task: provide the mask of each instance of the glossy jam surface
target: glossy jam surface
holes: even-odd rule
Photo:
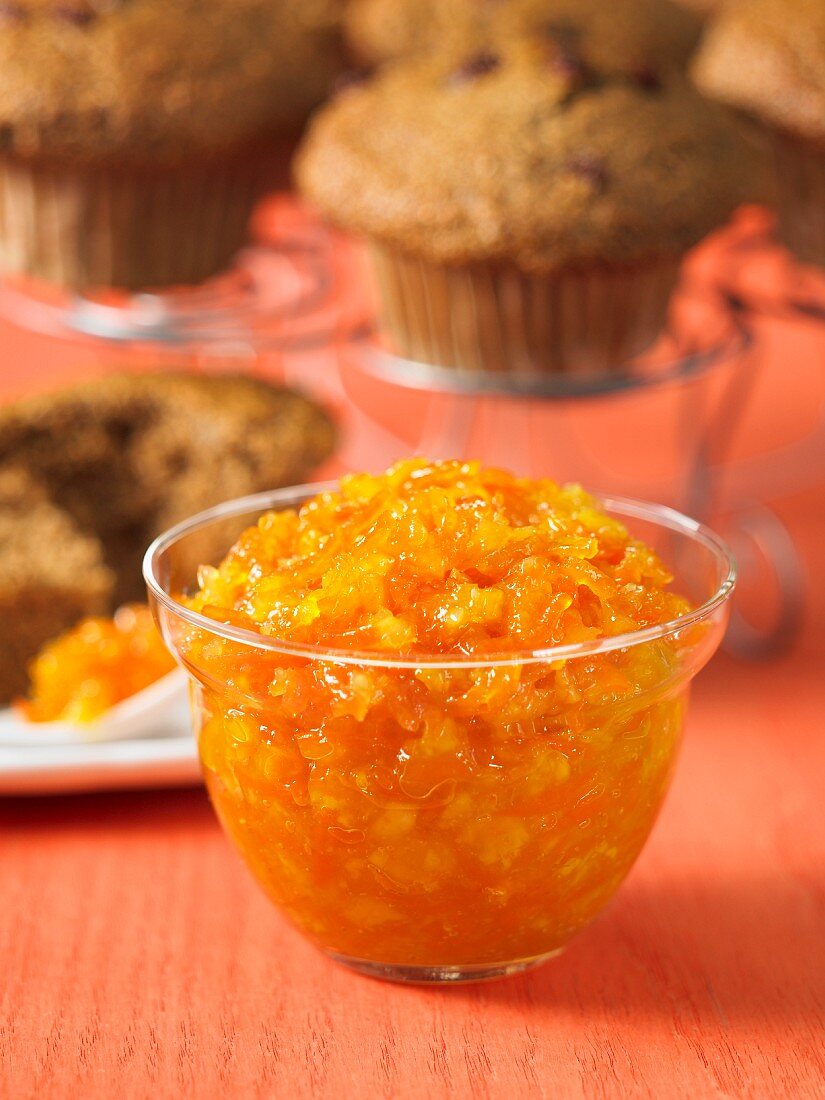
[[[174,661],[159,635],[148,607],[128,605],[119,609],[113,619],[91,618],[83,621],[71,631],[47,645],[33,663],[31,670],[31,689],[29,699],[20,705],[27,720],[35,722],[59,721],[87,723],[101,716],[113,706],[155,682],[174,668]]]
[[[201,589],[193,605],[221,621],[233,621],[272,637],[312,645],[384,654],[488,655],[576,643],[664,622],[686,611],[686,603],[669,590],[671,576],[653,552],[631,537],[621,524],[607,516],[581,487],[521,479],[473,464],[408,461],[377,477],[362,475],[346,478],[340,492],[322,494],[296,512],[269,513],[243,535],[219,569],[201,570]]]
[[[263,650],[187,626],[176,644],[199,685],[200,750],[210,793],[223,822],[261,884],[292,920],[323,947],[344,956],[395,965],[472,965],[530,959],[556,950],[603,907],[629,869],[648,834],[666,789],[681,732],[685,687],[677,642],[666,639],[554,663],[530,657],[530,650],[591,640],[669,621],[687,610],[662,562],[578,488],[524,481],[471,464],[408,462],[380,477],[358,476],[295,511],[267,514],[243,535],[218,569],[202,569],[193,607],[216,621],[246,626],[290,644],[334,648],[338,659]]]

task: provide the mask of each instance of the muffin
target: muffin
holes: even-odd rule
[[[694,66],[695,82],[704,93],[761,120],[770,135],[776,154],[780,238],[803,261],[825,266],[825,4],[820,0],[739,0],[724,7],[710,25]]]
[[[105,565],[98,540],[80,531],[68,514],[49,501],[44,491],[23,469],[0,469],[0,707],[23,693],[27,687],[27,667],[45,642],[66,630],[81,618],[102,612],[111,601],[115,577]]]
[[[335,432],[325,412],[297,393],[243,376],[149,375],[121,374],[26,399],[0,410],[0,469],[22,468],[79,529],[100,541],[104,560],[115,576],[115,603],[142,598],[141,559],[148,543],[165,528],[205,508],[232,497],[301,482],[331,452]]]
[[[685,64],[697,41],[700,27],[696,17],[667,0],[614,0],[608,5],[602,0],[508,0],[507,4],[474,0],[349,0],[344,17],[345,36],[357,59],[370,66],[450,44],[460,49],[475,49],[510,33],[531,33],[538,29],[548,29],[579,46],[586,42],[588,62],[603,70],[632,71],[635,66]]]
[[[387,65],[373,81],[349,88],[317,116],[296,159],[299,187],[335,224],[365,237],[377,271],[384,323],[399,353],[411,359],[463,369],[517,372],[616,370],[652,343],[661,332],[684,252],[722,223],[743,198],[752,154],[723,110],[705,102],[681,76],[649,67],[630,73],[597,73],[569,43],[545,36],[504,40],[495,48],[463,58],[450,51]]]
[[[246,238],[249,217],[256,199],[283,176],[285,150],[295,139],[309,111],[323,99],[341,64],[338,21],[343,0],[316,0],[298,5],[282,0],[17,0],[0,4],[0,273],[32,276],[76,290],[103,285],[129,289],[197,283],[225,268]]]
[[[698,12],[701,16],[706,17],[709,13],[718,9],[725,0],[677,0],[681,5],[693,11]]]

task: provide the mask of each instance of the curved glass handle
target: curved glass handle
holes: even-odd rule
[[[798,551],[789,531],[776,514],[766,506],[757,504],[731,517],[733,521],[726,534],[739,562],[740,577],[746,577],[761,566],[766,567],[774,587],[776,610],[770,622],[759,626],[748,614],[748,586],[742,585],[733,603],[725,648],[737,656],[752,660],[765,660],[775,658],[788,650],[798,636],[803,620],[806,598],[805,570]]]

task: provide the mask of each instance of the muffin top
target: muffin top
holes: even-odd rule
[[[695,81],[705,93],[726,103],[745,110],[778,127],[818,141],[825,140],[825,3],[821,0],[738,0],[723,7],[710,25],[694,67]]]
[[[530,33],[544,28],[574,43],[590,63],[606,71],[630,71],[644,65],[670,63],[683,66],[696,43],[700,29],[696,17],[666,0],[550,0],[350,0],[345,16],[345,33],[356,56],[371,65],[450,45],[466,49],[478,48],[509,33]]]
[[[226,146],[297,128],[312,108],[323,99],[340,66],[339,22],[342,0],[174,0],[3,0],[0,4],[0,148],[25,156],[75,156],[82,159],[184,157],[193,152],[222,151]]]
[[[676,0],[680,5],[691,10],[699,13],[704,16],[713,11],[717,10],[725,0]]]
[[[706,102],[679,76],[647,70],[634,75],[597,75],[574,53],[550,40],[532,37],[507,40],[496,52],[484,51],[467,57],[448,52],[391,64],[369,82],[346,89],[316,117],[297,159],[296,175],[303,192],[335,223],[434,262],[458,264],[502,260],[535,273],[600,261],[625,263],[650,255],[680,254],[721,223],[751,190],[757,161],[724,110]]]
[[[724,0],[677,0],[681,5],[704,14],[706,14],[719,8]]]

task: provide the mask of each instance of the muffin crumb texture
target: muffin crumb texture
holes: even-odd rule
[[[345,9],[344,26],[349,43],[356,56],[368,64],[376,64],[446,47],[465,49],[480,48],[510,35],[537,33],[564,43],[572,54],[584,52],[589,63],[605,71],[629,71],[641,64],[684,65],[699,38],[700,24],[694,15],[667,0],[587,0],[465,0],[351,0]]]
[[[25,691],[27,664],[46,641],[64,632],[80,619],[109,612],[124,601],[144,599],[140,560],[151,539],[169,526],[224,499],[302,481],[332,450],[333,428],[325,413],[298,394],[243,377],[123,374],[20,401],[0,410],[0,670],[0,702]]]
[[[347,90],[318,115],[298,159],[297,178],[304,192],[333,222],[383,245],[438,264],[501,263],[535,275],[596,264],[628,265],[651,256],[679,256],[717,226],[759,186],[760,163],[722,109],[706,103],[678,75],[647,69],[612,75],[559,63],[558,43],[532,37],[502,41],[494,52],[476,55],[448,52],[390,66],[369,83]]]
[[[714,98],[754,115],[773,126],[823,146],[825,142],[825,5],[819,0],[740,0],[723,6],[710,25],[693,66],[695,80],[702,91]]]
[[[22,0],[0,6],[0,150],[24,157],[74,157],[82,161],[178,162],[194,152],[219,156],[222,150],[281,132],[298,130],[309,111],[323,99],[342,64],[339,24],[342,0],[316,0],[295,4],[277,0],[82,0]]]

